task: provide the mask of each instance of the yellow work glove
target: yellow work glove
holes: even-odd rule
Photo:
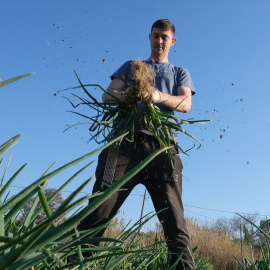
[[[132,85],[128,87],[128,88],[121,92],[123,97],[122,99],[126,104],[130,105],[136,102],[136,100],[138,100],[144,103],[146,106],[151,103],[155,104],[156,103],[160,103],[162,98],[161,96],[161,92],[158,90],[154,88],[140,89],[142,88],[137,87],[137,85],[132,84]]]
[[[161,92],[158,90],[152,87],[153,88],[147,88],[141,89],[143,88],[137,89],[140,90],[136,92],[136,96],[139,101],[143,102],[146,106],[150,104],[151,103],[160,103],[162,98],[161,97]]]
[[[153,90],[151,103],[155,104],[156,103],[160,103],[162,99],[161,92],[158,90],[156,88],[154,92]]]

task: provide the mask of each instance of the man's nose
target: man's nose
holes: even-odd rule
[[[163,39],[160,37],[158,37],[157,40],[160,44],[161,43],[163,42]]]

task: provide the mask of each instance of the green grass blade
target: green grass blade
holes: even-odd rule
[[[3,196],[11,184],[19,174],[24,168],[27,164],[25,164],[13,175],[3,187],[0,192],[0,199]]]
[[[94,161],[92,161],[86,165],[77,172],[71,177],[58,189],[56,191],[48,200],[48,203],[50,203],[64,188],[73,180],[81,173],[87,168],[91,165],[92,165]]]
[[[25,232],[26,228],[30,225],[31,221],[31,219],[33,216],[33,214],[39,201],[39,197],[37,195],[28,213],[27,214],[26,218],[23,224],[21,231],[22,233]],[[42,192],[44,192],[48,183],[48,182],[49,181],[45,182],[41,189]],[[41,211],[36,211],[39,213],[42,211],[40,210]]]
[[[3,81],[0,80],[0,87],[2,87],[6,85],[21,79],[32,75],[35,73],[29,73],[27,74],[15,77],[14,78]]]
[[[105,270],[112,270],[114,269],[125,260],[130,256],[133,254],[131,253],[132,254],[127,253],[129,254],[121,255],[119,259],[114,261],[115,262],[111,264],[107,267],[103,268]]]
[[[41,177],[45,176],[54,165],[56,162],[53,162],[51,166],[50,164],[50,166],[41,176]]]
[[[43,210],[47,216],[48,217],[49,217],[53,214],[52,213],[44,193],[42,190],[39,190],[38,192],[38,196]],[[52,226],[56,227],[56,225],[53,221]],[[45,185],[47,185],[48,181],[47,179],[44,184]]]
[[[270,240],[270,235],[269,235],[261,228],[251,221],[245,217],[237,213],[237,214],[247,221],[251,224],[256,228],[257,228],[258,231],[266,237],[266,239]],[[254,232],[252,236],[256,234],[258,232]]]
[[[6,173],[9,166],[12,155],[11,154],[7,164],[3,175],[1,180],[0,189],[0,193],[3,187],[3,185]],[[0,166],[2,163],[2,158],[0,161]],[[0,198],[1,200],[1,196],[0,194]]]
[[[47,199],[49,205],[53,199],[67,186],[70,182],[88,167],[95,161],[92,161],[89,163],[77,172],[68,180],[57,190],[56,191],[51,197]],[[41,208],[35,212],[31,219],[30,223],[34,222],[34,220],[35,220],[42,210],[42,208]],[[43,174],[46,175],[46,174],[47,173]]]
[[[12,266],[12,264],[21,256],[28,251],[28,249],[36,243],[45,231],[47,231],[50,225],[51,225],[49,222],[49,224],[42,226],[39,230],[32,234],[22,246],[18,249],[13,252],[10,252],[6,254],[1,257],[1,264],[0,269],[5,269],[9,266]],[[11,268],[9,267],[9,269],[12,269],[12,267]]]
[[[24,270],[30,270],[32,266],[39,264],[40,264],[41,261],[46,258],[46,255],[40,252],[36,252],[36,253],[25,254],[25,255],[9,266],[8,270],[19,270],[17,269]],[[35,268],[35,270],[37,269],[41,269],[39,268]],[[46,268],[45,268],[46,270],[48,269]]]
[[[15,136],[11,139],[5,143],[1,145],[0,146],[0,158],[17,143],[18,137],[19,139],[22,135],[23,134],[18,134],[20,135]]]
[[[55,261],[58,265],[63,266],[65,265],[60,259],[57,255],[57,253],[52,252],[48,249],[43,248],[39,249],[41,250],[43,254],[44,254],[53,261]]]
[[[41,188],[40,186],[39,186],[34,189],[28,192],[29,193],[24,193],[24,197],[23,197],[17,202],[12,207],[5,215],[5,224],[6,224],[10,221],[14,219],[14,217],[16,217],[21,209]],[[4,207],[4,204],[3,205]]]
[[[0,237],[4,237],[5,235],[4,219],[4,214],[1,214],[0,212]],[[2,204],[2,202],[0,197],[0,207]],[[0,240],[0,246],[4,245],[3,244],[3,242],[2,244]]]
[[[84,201],[89,198],[89,196],[83,197],[84,198],[78,200],[72,204],[68,205],[69,202],[73,200],[76,195],[88,184],[91,179],[89,179],[84,183],[69,196],[54,213],[44,221],[41,225],[52,221],[63,214],[70,209],[75,207],[80,204]],[[33,251],[38,249],[46,245],[47,244],[49,244],[59,237],[59,236],[65,234],[66,230],[63,230],[60,235],[55,233],[58,231],[59,227],[68,222],[66,220],[65,222],[57,227],[51,229],[45,232],[43,236],[41,237],[42,239],[35,244],[31,249]],[[39,225],[32,230],[34,232],[37,228]],[[67,229],[68,230],[72,227],[68,227]],[[29,235],[32,232],[28,232]]]
[[[121,136],[120,136],[113,140],[109,143],[95,150],[90,153],[83,156],[71,162],[70,162],[56,170],[44,176],[37,180],[28,187],[20,192],[3,205],[0,208],[0,213],[2,212],[3,213],[7,212],[10,208],[24,197],[26,193],[30,192],[38,186],[43,185],[46,180],[51,178],[58,174],[62,171],[80,162],[106,148],[110,145],[118,141],[122,138],[128,134],[128,133],[125,134]]]
[[[16,238],[5,245],[6,246],[0,247],[0,252],[1,252],[24,241],[30,236],[37,232],[38,231],[43,230],[43,228],[50,225],[55,219],[61,215],[66,211],[75,207],[83,202],[88,199],[88,196],[78,200],[65,208],[61,211],[55,211],[52,215],[52,216],[46,219],[33,228],[22,235]],[[54,236],[52,241],[55,239]],[[52,231],[49,231],[49,235],[50,233]]]
[[[78,195],[81,191],[93,178],[93,175],[91,178],[86,181],[78,188],[72,193],[68,196],[68,197],[58,208],[55,212],[63,211],[61,210],[63,209]]]
[[[81,270],[84,269],[83,258],[82,252],[81,250],[81,246],[79,245],[77,245],[77,251],[79,262],[80,268]],[[75,229],[75,235],[78,239],[79,236],[79,233],[77,229]]]

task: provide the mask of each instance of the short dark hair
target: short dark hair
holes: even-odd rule
[[[170,30],[173,34],[174,36],[175,32],[175,27],[173,23],[168,19],[160,19],[153,23],[151,30],[151,34],[154,28],[159,28],[165,30]]]

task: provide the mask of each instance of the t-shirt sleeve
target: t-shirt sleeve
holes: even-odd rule
[[[115,78],[121,79],[122,81],[126,83],[127,77],[128,79],[128,74],[130,73],[132,61],[126,61],[121,67],[110,76],[111,80],[113,80]]]
[[[192,96],[193,95],[196,93],[194,85],[190,75],[187,69],[183,68],[182,68],[180,72],[178,81],[177,82],[177,87],[181,86],[185,86],[190,88],[192,92]]]

